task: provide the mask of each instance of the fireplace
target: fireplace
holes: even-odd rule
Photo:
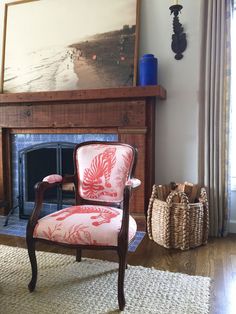
[[[133,145],[138,148],[138,160],[135,174],[142,182],[141,186],[134,191],[130,207],[132,215],[145,226],[145,217],[155,175],[155,116],[156,98],[165,99],[166,95],[165,89],[160,86],[147,86],[143,87],[124,87],[103,89],[26,93],[0,94],[0,213],[6,215],[17,201],[17,195],[18,183],[13,182],[18,176],[18,166],[14,168],[13,164],[19,161],[12,162],[12,156],[28,146],[54,142],[79,142],[62,138],[31,143],[14,151],[12,144],[12,138],[29,134],[54,134],[74,134],[78,135],[87,134],[114,134],[118,141]]]
[[[14,207],[19,206],[19,218],[28,218],[32,212],[34,204],[35,194],[34,188],[35,184],[43,179],[47,175],[55,173],[62,175],[69,174],[73,174],[74,170],[73,161],[73,151],[76,144],[82,142],[91,140],[112,141],[117,141],[117,135],[113,134],[16,134],[12,136],[12,168],[14,175],[12,179]],[[74,203],[74,194],[72,186],[66,186],[62,189],[58,188],[50,189],[46,193],[42,211],[42,215],[48,214]]]

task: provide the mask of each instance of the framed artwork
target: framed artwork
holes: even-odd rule
[[[28,0],[10,1],[4,0],[3,30],[0,87],[2,93],[30,92],[103,88],[136,85],[138,50],[140,0]]]

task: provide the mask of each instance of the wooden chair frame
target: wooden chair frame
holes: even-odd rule
[[[89,201],[82,198],[78,192],[78,179],[76,163],[76,152],[78,148],[85,145],[96,144],[118,145],[131,147],[133,154],[133,159],[128,179],[129,180],[135,177],[133,177],[137,161],[137,149],[127,144],[116,142],[110,142],[93,141],[89,142],[86,142],[76,145],[74,152],[74,167],[75,171],[73,175],[64,176],[61,182],[50,183],[46,182],[38,182],[35,186],[35,205],[27,226],[26,239],[32,272],[32,277],[28,286],[29,292],[34,292],[37,280],[37,263],[35,251],[35,245],[38,240],[50,244],[55,244],[76,249],[76,262],[81,262],[82,249],[107,250],[114,250],[117,252],[119,261],[118,282],[118,297],[119,309],[123,310],[125,306],[124,286],[125,270],[127,266],[128,238],[129,218],[129,204],[131,195],[132,187],[131,185],[125,185],[123,197],[123,201],[119,203]],[[75,193],[76,197],[75,199],[76,205],[91,204],[89,205],[98,204],[96,205],[110,206],[123,209],[123,215],[121,224],[121,228],[118,234],[118,246],[106,246],[84,245],[79,245],[60,243],[38,238],[34,238],[33,235],[34,229],[38,221],[41,209],[43,204],[44,194],[46,190],[57,186],[61,186],[66,183],[74,183],[75,187]]]

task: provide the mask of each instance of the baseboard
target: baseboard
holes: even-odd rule
[[[230,220],[229,225],[229,232],[232,233],[236,233],[236,220]]]

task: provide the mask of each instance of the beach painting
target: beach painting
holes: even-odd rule
[[[2,70],[2,92],[7,93],[70,90],[114,87],[135,85],[137,68],[138,13],[139,0],[26,0],[5,3],[5,19],[3,43]]]

